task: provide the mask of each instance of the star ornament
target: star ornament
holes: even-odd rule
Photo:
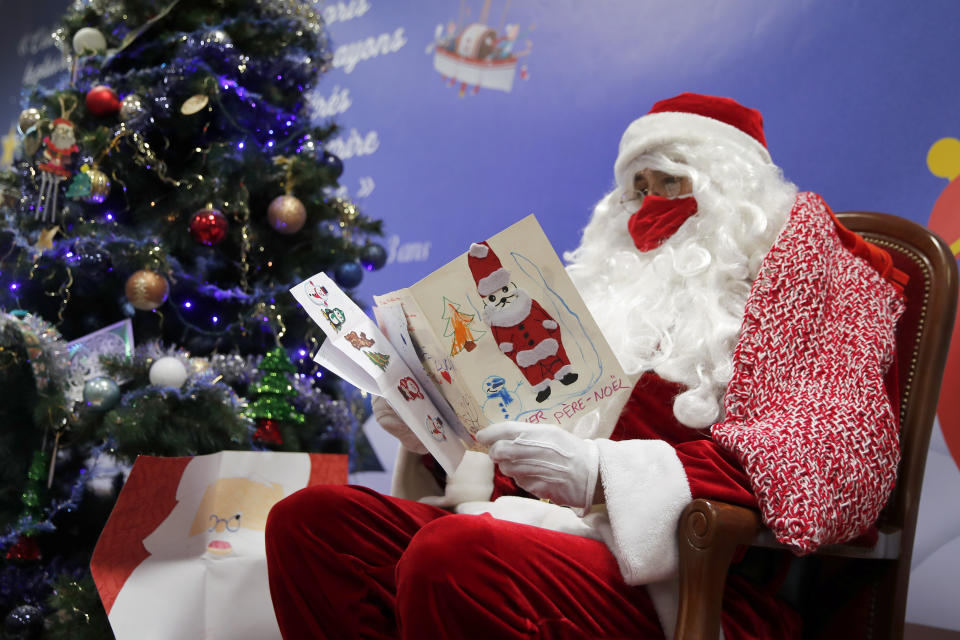
[[[36,243],[33,245],[37,252],[41,253],[47,250],[53,249],[55,235],[59,232],[59,226],[54,226],[40,232],[40,236]]]

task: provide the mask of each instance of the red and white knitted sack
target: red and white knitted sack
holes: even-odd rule
[[[801,193],[785,228],[766,258],[748,299],[741,335],[734,356],[734,374],[724,399],[726,418],[711,429],[714,440],[735,454],[750,478],[764,520],[778,539],[802,555],[824,545],[850,540],[867,530],[876,520],[893,487],[900,455],[897,423],[885,390],[883,377],[893,358],[896,321],[903,310],[902,297],[869,264],[843,247],[825,203],[815,194]]]

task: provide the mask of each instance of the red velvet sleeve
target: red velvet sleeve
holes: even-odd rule
[[[712,498],[749,507],[756,507],[756,502],[747,477],[741,466],[731,454],[713,442],[708,432],[693,429],[679,423],[673,414],[672,407],[674,398],[685,389],[682,385],[666,381],[649,371],[640,378],[622,412],[616,427],[611,436],[611,440],[644,439],[660,439],[672,445],[684,468],[693,498]]]

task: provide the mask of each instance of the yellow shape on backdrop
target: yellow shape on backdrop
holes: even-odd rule
[[[929,150],[927,157],[927,163],[930,170],[934,175],[952,180],[960,174],[960,140],[953,138],[943,138],[934,143]]]
[[[19,141],[15,125],[11,125],[10,130],[2,138],[2,156],[0,156],[0,167],[8,167],[12,165],[14,154]]]

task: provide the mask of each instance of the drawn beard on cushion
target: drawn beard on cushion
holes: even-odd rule
[[[138,565],[124,583],[108,616],[116,635],[143,638],[203,638],[208,640],[234,638],[239,636],[281,640],[273,614],[267,578],[265,548],[265,525],[270,508],[294,489],[306,486],[310,469],[309,457],[280,458],[276,464],[291,468],[268,470],[288,486],[260,478],[236,477],[219,478],[197,491],[185,491],[188,475],[203,470],[187,468],[182,478],[175,507],[157,529],[142,541],[151,555]],[[202,457],[197,457],[190,464],[205,462]]]
[[[658,247],[645,252],[638,251],[627,229],[631,213],[620,206],[622,185],[599,201],[577,249],[567,254],[568,272],[627,373],[652,371],[664,379],[685,385],[689,389],[675,398],[673,413],[681,423],[694,428],[707,428],[721,417],[722,398],[732,374],[732,354],[743,318],[747,296],[762,261],[790,213],[796,194],[796,187],[785,180],[776,165],[755,162],[732,153],[721,143],[675,143],[661,146],[636,158],[617,182],[625,186],[638,169],[648,168],[690,178],[699,210]]]

